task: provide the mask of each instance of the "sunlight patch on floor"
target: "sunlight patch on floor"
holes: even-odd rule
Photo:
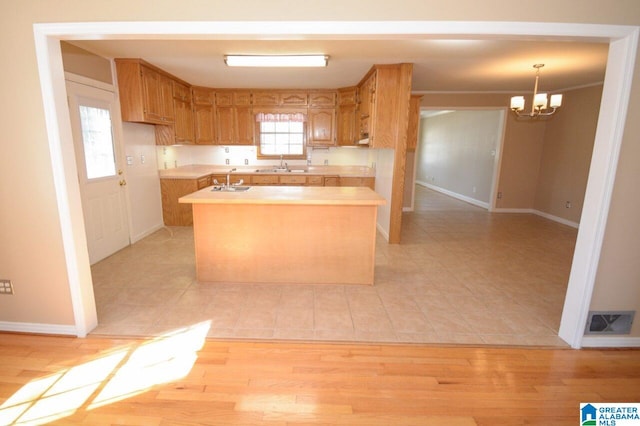
[[[197,358],[197,352],[202,348],[211,323],[206,321],[173,331],[138,345],[130,345],[83,363],[31,381],[22,387],[0,406],[0,424],[31,425],[48,423],[71,415],[84,406],[89,410],[121,400],[144,392],[156,385],[170,382],[184,377],[189,373]]]

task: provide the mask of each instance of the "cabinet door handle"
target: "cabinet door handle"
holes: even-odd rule
[[[122,179],[124,180],[120,180],[119,183],[120,186],[126,186],[127,182],[126,184],[126,180]]]

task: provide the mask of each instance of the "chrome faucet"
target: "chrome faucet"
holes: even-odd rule
[[[283,156],[281,153],[280,158],[280,169],[284,168],[283,167]]]
[[[233,168],[227,173],[226,178],[226,187],[229,188],[230,188],[230,174],[235,171],[236,171],[236,168]]]

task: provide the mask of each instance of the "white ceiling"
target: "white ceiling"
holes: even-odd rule
[[[535,73],[533,63],[545,63],[540,79],[540,91],[555,91],[603,82],[608,50],[608,43],[566,41],[485,39],[481,40],[417,38],[396,38],[357,40],[339,39],[281,40],[88,40],[70,42],[75,45],[108,58],[121,57],[141,58],[194,85],[221,88],[335,88],[356,85],[373,64],[409,62],[414,64],[412,92],[532,92]],[[319,69],[277,69],[229,68],[223,62],[224,54],[313,54],[325,54],[330,57],[328,67]]]

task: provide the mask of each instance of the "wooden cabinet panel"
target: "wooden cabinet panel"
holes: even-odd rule
[[[340,177],[336,176],[324,176],[323,179],[323,186],[340,186]]]
[[[173,80],[173,95],[174,99],[179,99],[183,101],[187,101],[191,102],[192,98],[191,94],[191,90],[189,86],[178,82]]]
[[[220,145],[230,145],[234,144],[236,131],[235,116],[235,108],[231,106],[218,106],[215,112],[217,128],[217,139],[216,143]]]
[[[334,91],[319,91],[315,92],[310,92],[309,97],[309,105],[313,107],[332,107],[336,105],[336,101],[337,93]]]
[[[233,99],[234,105],[243,106],[248,106],[252,104],[252,96],[250,91],[235,91],[233,94]]]
[[[212,177],[213,176],[209,175],[197,179],[197,189],[199,190],[212,185]]]
[[[253,91],[253,105],[268,106],[274,106],[279,105],[280,101],[280,97],[279,92],[275,91]]]
[[[339,146],[352,146],[357,143],[359,132],[357,131],[356,120],[356,105],[342,105],[338,107],[337,128],[337,142]]]
[[[375,178],[371,177],[348,177],[342,176],[340,178],[340,182],[339,186],[345,187],[350,186],[360,187],[365,186],[375,190]]]
[[[190,99],[185,101],[181,98],[174,98],[175,122],[174,126],[175,134],[175,142],[179,144],[194,144],[194,124],[193,111]]]
[[[193,109],[194,129],[194,138],[196,144],[205,145],[211,145],[216,143],[217,132],[215,110],[215,93],[212,89],[196,87],[192,88]]]
[[[304,106],[308,104],[308,97],[306,91],[290,91],[286,92],[280,92],[280,105],[287,106]]]
[[[192,95],[192,101],[194,104],[211,105],[215,104],[215,92],[213,89],[202,87],[191,87]]]
[[[407,150],[412,152],[416,150],[417,146],[418,138],[418,133],[420,118],[420,106],[422,95],[412,95],[411,97],[409,111],[409,117],[407,135]]]
[[[149,68],[143,66],[141,69],[143,95],[144,119],[150,122],[164,123],[163,110],[164,103],[161,99],[162,94],[161,87],[161,77],[159,73]]]
[[[338,105],[357,105],[357,87],[349,87],[347,88],[342,88],[338,90]]]
[[[233,105],[233,92],[231,91],[217,91],[215,95],[215,101],[216,105],[221,106],[229,106]]]
[[[335,109],[331,108],[310,108],[308,116],[309,129],[307,145],[312,146],[336,146],[335,135],[335,116],[336,118]]]
[[[254,143],[255,121],[251,107],[235,107],[236,133],[237,137],[236,142],[237,145],[253,145]]]
[[[279,183],[279,179],[278,175],[255,175],[251,176],[251,184],[254,185],[278,185]]]
[[[163,218],[165,226],[189,226],[193,224],[192,209],[190,204],[180,204],[178,201],[180,197],[189,194],[198,190],[198,181],[195,179],[161,179],[161,191]]]
[[[324,177],[319,175],[313,175],[307,177],[307,185],[310,186],[324,186]]]
[[[196,104],[194,107],[194,133],[195,143],[202,145],[211,145],[216,143],[215,113],[213,105]]]
[[[302,175],[286,175],[282,176],[283,175],[279,176],[279,182],[281,185],[294,186],[302,186],[306,185],[307,181],[307,177]]]

